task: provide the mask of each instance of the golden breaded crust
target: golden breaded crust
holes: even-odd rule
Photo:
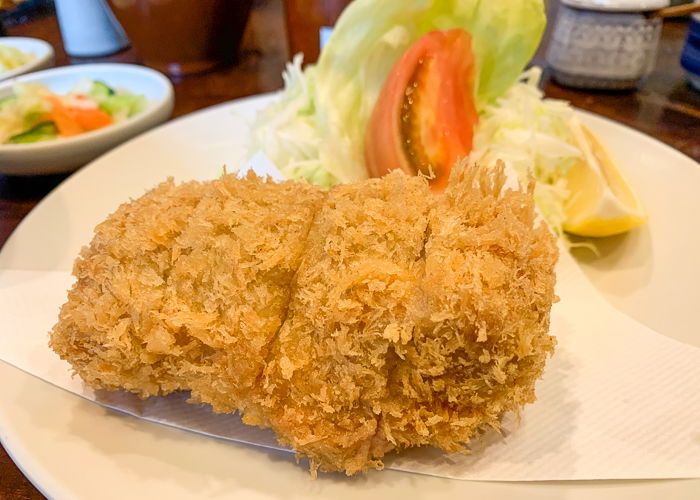
[[[267,421],[282,441],[313,460],[327,470],[343,470],[350,474],[381,464],[378,460],[393,444],[383,439],[376,439],[382,400],[387,397],[387,381],[398,360],[393,345],[412,335],[412,306],[419,298],[419,280],[422,273],[422,254],[432,196],[424,180],[395,172],[385,177],[356,184],[336,186],[332,189],[311,230],[303,263],[298,272],[288,318],[272,348],[262,383],[261,414],[266,418],[257,420],[249,414],[245,421],[259,423]]]
[[[490,170],[459,166],[454,169],[449,186],[442,197],[437,198],[430,211],[428,239],[425,246],[425,272],[421,281],[424,310],[418,310],[412,337],[396,349],[402,359],[387,382],[392,391],[383,408],[383,425],[387,439],[402,447],[430,444],[450,452],[462,451],[472,437],[487,427],[498,428],[500,418],[505,411],[516,410],[534,400],[534,384],[543,372],[545,360],[554,350],[555,338],[549,335],[549,313],[554,297],[555,274],[554,269],[558,254],[555,239],[544,224],[537,225],[531,186],[524,192],[504,189],[505,177],[502,168]]]
[[[356,184],[336,186],[328,194],[302,183],[265,184],[251,176],[243,181],[230,177],[208,183],[164,184],[142,198],[125,205],[96,230],[96,238],[74,266],[78,280],[52,334],[51,345],[93,387],[124,388],[144,396],[191,389],[194,401],[210,403],[216,412],[242,411],[246,423],[273,428],[279,440],[311,460],[311,467],[353,473],[380,467],[385,453],[413,446],[434,445],[450,452],[463,451],[473,437],[487,427],[498,427],[502,414],[534,400],[534,385],[556,343],[547,331],[554,294],[556,241],[545,225],[536,223],[532,190],[505,190],[503,168],[487,171],[473,166],[457,165],[444,195],[430,194],[425,180],[398,172]]]
[[[69,360],[78,374],[92,387],[112,389],[123,388],[145,397],[183,389],[193,390],[193,398],[214,400],[218,391],[227,392],[230,401],[242,400],[263,368],[266,346],[283,321],[289,299],[290,283],[299,264],[310,224],[325,194],[314,186],[290,182],[267,183],[250,174],[245,180],[229,176],[207,183],[190,182],[177,187],[169,180],[138,199],[123,205],[96,229],[92,244],[83,250],[73,269],[77,278],[51,335],[51,347],[63,358]],[[230,402],[220,411],[234,411],[236,407]],[[230,369],[232,354],[236,354],[235,369]]]
[[[557,252],[554,238],[543,224],[536,227],[532,191],[504,191],[504,172],[458,167],[445,194],[434,198],[424,181],[395,172],[379,181],[334,188],[318,215],[309,235],[304,261],[298,272],[289,315],[272,347],[263,379],[261,409],[246,416],[246,422],[272,426],[281,441],[312,460],[311,469],[340,470],[350,474],[372,467],[382,468],[381,457],[390,450],[430,444],[451,452],[462,451],[471,438],[487,427],[498,427],[501,415],[534,400],[534,386],[556,341],[548,334]]]

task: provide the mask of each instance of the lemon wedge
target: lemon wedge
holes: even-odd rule
[[[626,179],[605,148],[590,130],[585,127],[577,118],[573,118],[569,123],[577,145],[584,155],[570,169],[565,178],[570,195],[564,207],[566,218],[563,227],[565,231],[576,235],[588,237],[604,237],[626,232],[647,222],[648,218],[647,213]]]

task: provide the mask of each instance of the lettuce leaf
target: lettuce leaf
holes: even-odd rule
[[[259,113],[252,125],[249,156],[261,149],[288,177],[305,179],[327,186],[340,182],[356,181],[367,177],[364,161],[364,134],[377,97],[388,73],[396,61],[417,39],[428,31],[461,28],[472,34],[477,71],[475,84],[477,109],[483,110],[514,83],[538,46],[545,26],[544,4],[541,0],[395,0],[354,0],[342,14],[316,65],[310,65],[302,72],[300,59],[296,58],[285,70],[285,87],[278,100]]]

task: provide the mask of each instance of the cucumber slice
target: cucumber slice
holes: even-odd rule
[[[123,118],[128,118],[138,113],[143,110],[146,104],[145,96],[141,95],[125,94],[121,94],[108,97],[100,102],[99,107],[104,111],[114,118],[118,117]]]
[[[12,144],[31,143],[55,139],[58,137],[58,132],[57,128],[53,122],[43,122],[29,130],[11,137],[5,142],[8,144]]]
[[[93,80],[92,87],[89,93],[92,97],[98,98],[104,98],[115,95],[115,90],[108,86],[104,81],[98,80]]]

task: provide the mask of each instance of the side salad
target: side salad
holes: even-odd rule
[[[555,232],[592,236],[605,236],[629,230],[647,221],[645,211],[603,145],[582,125],[568,102],[545,99],[538,87],[540,72],[536,68],[524,71],[539,44],[546,24],[543,0],[405,0],[354,0],[343,12],[317,63],[302,69],[302,55],[297,55],[284,71],[285,88],[276,101],[260,111],[252,124],[249,155],[262,150],[286,176],[326,186],[377,176],[395,168],[429,177],[434,191],[444,189],[453,163],[464,158],[490,165],[502,160],[525,182],[534,177],[538,207]]]
[[[9,144],[32,143],[74,136],[111,125],[127,119],[142,111],[146,104],[146,97],[114,89],[102,81],[96,80],[85,80],[65,95],[56,94],[43,84],[37,83],[14,84],[14,94],[0,99],[0,144]]]

